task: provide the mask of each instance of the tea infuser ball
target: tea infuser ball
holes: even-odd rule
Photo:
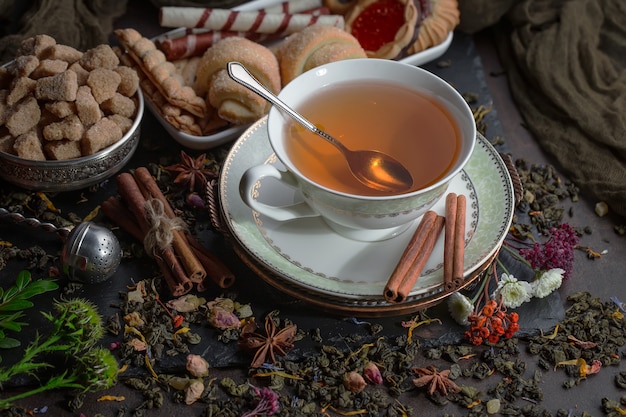
[[[118,239],[110,229],[95,224],[91,222],[82,222],[72,229],[56,226],[50,223],[42,222],[34,218],[28,218],[19,213],[12,213],[0,207],[0,218],[8,218],[17,223],[25,223],[31,226],[55,233],[64,241],[61,257],[63,272],[67,274],[71,279],[90,284],[100,283],[108,279],[116,272],[121,260],[122,250]]]
[[[90,222],[84,222],[75,227],[68,236],[62,250],[61,257],[64,272],[72,279],[91,284],[105,281],[115,273],[121,261],[121,247],[117,238],[109,229]]]

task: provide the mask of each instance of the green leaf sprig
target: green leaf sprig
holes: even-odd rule
[[[0,288],[0,349],[14,348],[20,346],[19,340],[6,335],[5,331],[11,331],[19,333],[27,323],[20,321],[24,315],[23,311],[34,306],[34,303],[30,299],[35,296],[58,289],[58,284],[51,280],[41,279],[33,281],[29,271],[23,269],[18,275],[15,284],[7,289]]]
[[[113,386],[117,380],[118,368],[117,361],[110,351],[102,347],[94,347],[104,334],[102,319],[94,304],[85,299],[69,299],[54,302],[55,313],[41,313],[54,325],[47,339],[38,334],[34,341],[25,349],[23,357],[9,368],[0,369],[0,385],[20,374],[38,376],[39,371],[55,366],[40,359],[45,353],[62,352],[71,364],[58,375],[54,375],[34,389],[6,398],[0,398],[0,409],[10,408],[13,401],[49,390],[62,388],[73,389],[79,392],[98,391]]]

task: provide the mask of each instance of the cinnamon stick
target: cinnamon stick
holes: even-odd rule
[[[196,255],[207,271],[207,277],[211,278],[220,288],[228,288],[234,284],[235,280],[235,276],[225,264],[216,256],[201,245],[199,241],[192,236],[188,234],[186,235],[189,244]],[[207,289],[204,281],[197,285],[198,292]]]
[[[184,247],[189,249],[205,270],[205,277],[210,277],[220,288],[228,288],[235,282],[235,278],[233,274],[223,262],[199,243],[195,237],[188,233],[180,232],[178,236],[183,241]],[[145,166],[135,169],[135,176],[139,182],[140,188],[144,188],[149,195],[162,201],[166,215],[172,218],[176,215],[166,198]],[[199,280],[191,279],[199,285],[204,283],[204,278]]]
[[[168,247],[161,250],[159,254],[152,254],[159,265],[170,289],[172,295],[177,296],[183,295],[191,290],[193,286],[192,282],[186,274],[171,247]],[[117,176],[118,191],[120,195],[126,202],[130,211],[137,222],[144,236],[147,233],[151,226],[146,214],[145,207],[145,199],[134,178],[130,173],[122,173]]]
[[[454,235],[454,245],[453,268],[452,278],[454,283],[455,289],[460,288],[464,281],[464,256],[466,219],[466,196],[461,194],[457,196],[457,202],[456,217]]]
[[[466,207],[466,197],[463,195],[457,195],[451,192],[446,198],[446,219],[445,232],[444,255],[444,287],[447,292],[454,291],[462,286],[464,279],[464,247]]]
[[[101,207],[103,214],[111,220],[116,225],[139,241],[143,242],[145,235],[141,230],[137,223],[135,215],[116,197],[110,197],[102,203]],[[192,284],[190,280],[179,280],[175,278],[172,271],[167,265],[161,257],[154,257],[156,262],[172,295],[176,297],[186,294],[192,289]]]
[[[444,238],[443,277],[444,289],[447,291],[454,291],[454,284],[453,280],[454,260],[453,260],[455,248],[455,228],[457,212],[457,195],[454,193],[450,193],[446,196],[445,203],[445,223]]]
[[[145,214],[145,200],[132,175],[128,173],[122,173],[117,176],[116,179],[118,187],[118,192],[125,201],[136,220],[139,227],[144,235],[151,226]]]
[[[112,196],[110,197],[101,204],[101,209],[104,215],[108,218],[116,225],[139,241],[143,243],[144,235],[133,213],[117,198]]]
[[[385,299],[390,302],[396,302],[401,301],[398,291],[413,262],[419,257],[424,243],[430,231],[435,226],[435,221],[438,216],[435,212],[429,210],[423,216],[419,224],[390,277],[385,287],[384,294]]]
[[[177,256],[178,255],[184,268],[187,273],[190,280],[195,283],[203,281],[207,274],[205,269],[191,249],[184,236],[182,231],[174,229],[172,245]],[[146,167],[140,167],[135,170],[134,175],[140,190],[145,199],[156,199],[162,202],[166,216],[171,219],[175,217],[175,214],[169,203],[150,173]]]
[[[405,301],[421,274],[427,261],[432,253],[437,239],[443,228],[445,220],[444,216],[437,216],[432,227],[426,236],[418,256],[411,264],[409,269],[403,279],[400,286],[397,291],[396,303]]]

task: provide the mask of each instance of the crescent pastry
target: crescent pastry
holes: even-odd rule
[[[299,75],[315,67],[331,62],[345,59],[366,58],[366,54],[356,38],[345,31],[332,26],[314,25],[288,36],[278,47],[275,54],[278,58],[283,86]]]
[[[269,103],[255,93],[231,79],[226,72],[227,63],[231,61],[237,61],[244,65],[260,82],[277,95],[281,86],[279,66],[275,55],[266,47],[242,37],[228,37],[211,46],[203,55],[197,68],[195,88],[198,94],[205,95],[209,103],[215,108],[220,117],[234,124],[244,124],[249,123],[263,116],[269,109]]]

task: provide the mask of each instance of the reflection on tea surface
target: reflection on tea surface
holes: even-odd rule
[[[295,109],[323,130],[332,135],[352,150],[369,149],[378,150],[389,154],[407,167],[413,176],[414,184],[410,192],[429,186],[441,179],[452,166],[459,154],[460,144],[460,130],[452,115],[437,99],[417,90],[408,89],[404,86],[390,82],[375,81],[367,82],[361,81],[323,88],[300,106]],[[293,163],[306,177],[319,184],[337,191],[361,195],[385,195],[385,193],[366,187],[354,178],[341,154],[331,145],[292,121],[286,121],[287,138],[286,149]]]

